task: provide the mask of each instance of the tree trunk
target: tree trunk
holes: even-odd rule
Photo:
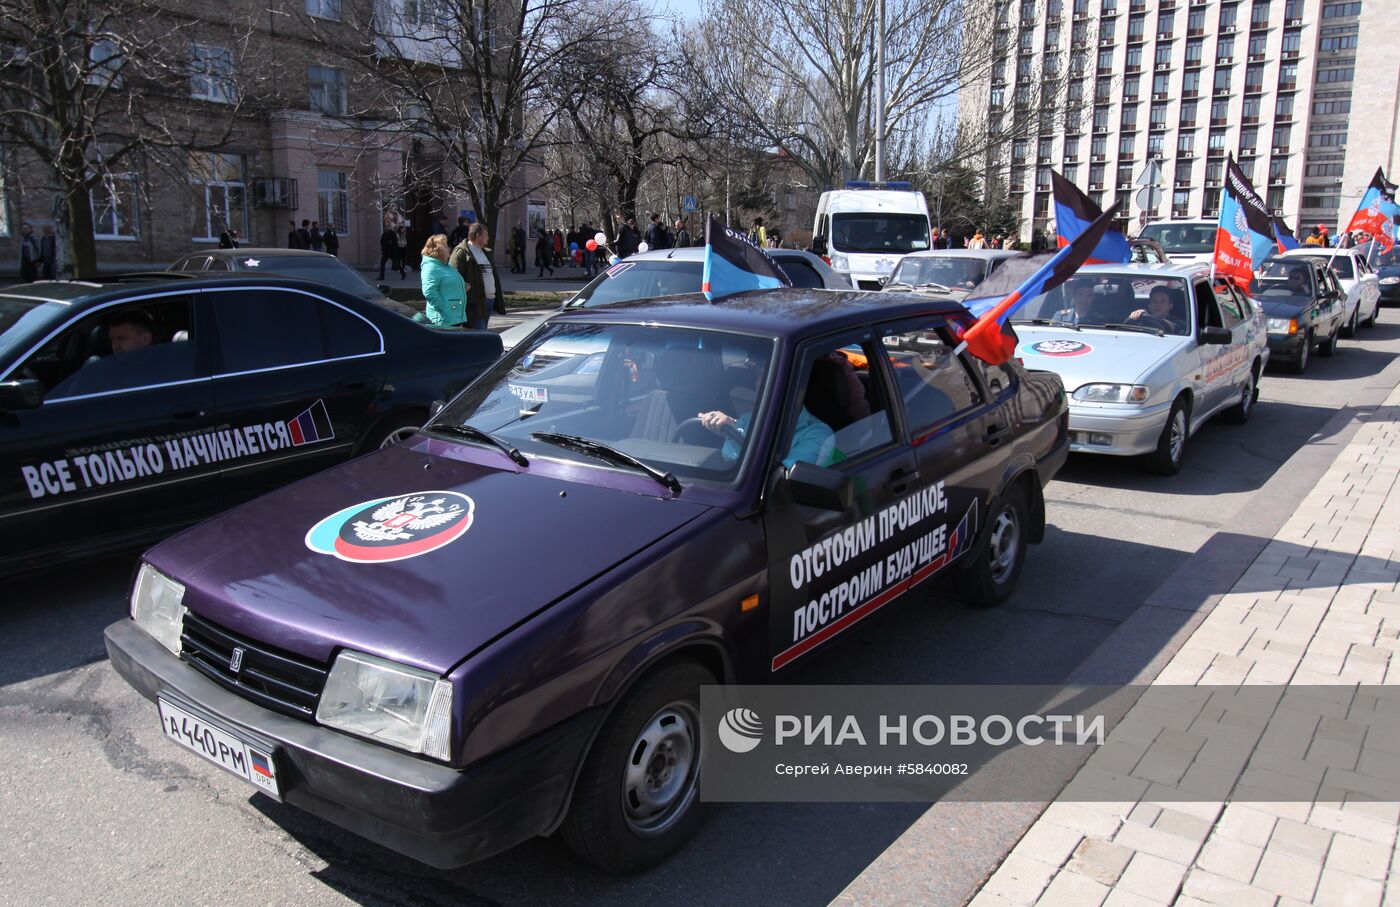
[[[75,280],[97,277],[97,254],[94,236],[94,226],[90,194],[85,180],[77,183],[66,179],[64,189],[65,194],[64,205],[67,217],[67,256]]]

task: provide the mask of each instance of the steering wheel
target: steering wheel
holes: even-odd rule
[[[1172,322],[1165,318],[1148,313],[1144,314],[1132,320],[1134,323],[1138,323],[1158,328],[1165,331],[1170,331],[1175,330],[1175,326]]]
[[[709,429],[704,427],[702,419],[698,417],[691,417],[680,422],[672,431],[669,439],[669,443],[679,443],[684,432],[693,426],[700,426],[707,434],[711,433]],[[745,436],[732,424],[727,424],[721,430],[721,434],[742,444]]]

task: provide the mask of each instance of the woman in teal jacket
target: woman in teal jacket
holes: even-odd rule
[[[429,237],[422,251],[422,259],[420,271],[421,287],[426,303],[425,313],[428,321],[436,326],[453,327],[462,326],[466,320],[466,289],[464,281],[460,274],[448,264],[449,252],[445,235],[438,234]]]

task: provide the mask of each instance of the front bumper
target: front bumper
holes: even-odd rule
[[[224,689],[175,656],[128,619],[109,625],[104,634],[108,654],[118,674],[149,700],[159,696],[192,713],[205,715],[231,734],[273,749],[284,801],[397,852],[439,868],[453,868],[481,859],[553,829],[561,818],[575,774],[600,717],[600,709],[582,713],[506,751],[460,770],[266,710]]]
[[[1267,337],[1268,350],[1271,358],[1278,357],[1284,360],[1296,360],[1299,356],[1306,339],[1306,332],[1301,330],[1294,334],[1269,333]]]
[[[1155,450],[1171,408],[1171,401],[1145,407],[1124,404],[1070,404],[1069,426],[1070,430],[1070,448],[1072,452],[1119,456],[1134,456],[1149,453]]]

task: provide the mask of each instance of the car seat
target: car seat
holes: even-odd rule
[[[658,388],[643,398],[630,436],[646,440],[667,441],[677,425],[703,412],[728,410],[730,401],[725,387],[724,370],[719,351],[684,347],[674,347],[663,351],[656,359],[656,376]],[[717,447],[721,441],[717,435],[699,426],[687,436],[691,441]]]

